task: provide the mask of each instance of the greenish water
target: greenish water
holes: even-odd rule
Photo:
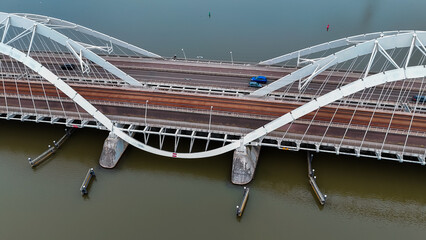
[[[106,133],[88,129],[78,130],[52,159],[32,170],[25,158],[35,156],[45,149],[51,140],[59,138],[63,133],[63,127],[41,124],[0,121],[0,153],[0,204],[2,211],[0,218],[0,239],[74,239],[78,238],[109,239],[227,239],[234,238],[261,239],[306,238],[357,239],[423,239],[426,229],[426,196],[424,167],[420,166],[341,156],[317,155],[314,161],[320,187],[329,196],[325,208],[318,205],[307,180],[307,168],[304,153],[288,152],[264,148],[261,153],[255,179],[250,185],[251,190],[247,207],[241,220],[235,218],[235,206],[241,201],[242,188],[230,184],[231,154],[209,159],[193,160],[166,159],[129,148],[115,170],[108,170],[98,167],[97,162]],[[79,188],[86,172],[89,167],[95,167],[96,176],[87,198],[80,197]]]
[[[313,163],[321,190],[329,196],[325,207],[319,206],[308,182],[305,152],[286,152],[270,148],[262,149],[254,181],[250,185],[250,197],[242,219],[236,220],[235,207],[241,200],[243,189],[230,183],[232,154],[207,159],[191,160],[178,160],[159,157],[131,148],[124,155],[117,168],[110,170],[99,168],[98,160],[107,132],[88,129],[78,130],[49,161],[33,170],[25,159],[36,156],[64,134],[64,127],[45,124],[37,124],[1,120],[0,125],[0,239],[236,239],[424,239],[426,232],[426,171],[423,166],[322,154],[316,155]],[[58,17],[93,28],[165,56],[179,55],[183,47],[188,57],[202,56],[206,59],[228,59],[231,50],[236,61],[259,61],[318,43],[366,32],[403,29],[425,29],[423,10],[426,6],[425,1],[314,1],[310,0],[292,1],[239,1],[196,1],[192,0],[172,1],[104,1],[10,0],[2,0],[0,12],[29,12]],[[87,199],[80,196],[79,188],[89,167],[95,167],[96,176]],[[331,26],[330,32],[324,31],[327,24]]]
[[[105,0],[101,1],[85,0],[60,1],[56,0],[1,0],[0,11],[8,12],[27,12],[56,17],[80,24],[111,35],[161,55],[183,57],[182,48],[190,59],[200,55],[207,59],[221,59],[230,60],[230,50],[236,61],[259,61],[328,41],[354,35],[372,32],[413,29],[425,30],[424,12],[426,1],[410,0],[363,0],[355,1],[325,0],[321,1],[311,0],[230,0],[155,0]],[[330,23],[330,31],[326,31],[326,25]],[[211,12],[211,18],[207,15]]]

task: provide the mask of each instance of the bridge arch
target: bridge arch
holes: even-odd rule
[[[64,20],[46,16],[33,14],[23,13],[15,13],[14,15],[20,16],[26,18],[44,25],[49,27],[53,29],[60,29],[71,28],[75,31],[83,33],[103,40],[115,44],[133,51],[147,57],[156,58],[163,58],[156,54],[123,41],[86,27]]]
[[[84,63],[83,60],[83,56],[122,80],[131,85],[138,86],[142,86],[141,83],[89,49],[96,46],[83,46],[83,43],[78,42],[50,27],[46,24],[52,21],[57,21],[57,26],[70,26],[75,27],[78,31],[110,41],[131,49],[142,53],[149,57],[162,58],[157,55],[129,44],[124,44],[123,42],[108,36],[78,25],[63,21],[38,15],[14,14],[9,14],[0,12],[0,25],[3,25],[3,35],[0,42],[4,43],[10,26],[21,28],[26,30],[21,35],[32,33],[34,35],[39,34],[61,45],[70,50],[70,51],[77,59],[83,67]],[[9,41],[15,41],[19,36],[19,35]],[[31,49],[31,42],[28,51],[29,53]],[[27,17],[31,16],[39,21]]]
[[[97,109],[67,84],[60,78],[29,56],[22,52],[3,43],[0,43],[0,53],[8,56],[20,62],[37,73],[55,86],[86,111],[109,130],[125,141],[137,148],[151,153],[167,157],[184,158],[189,159],[210,157],[218,155],[234,150],[266,135],[271,132],[324,106],[342,98],[363,90],[369,88],[383,84],[408,79],[426,77],[426,66],[416,66],[391,70],[362,78],[326,94],[303,105],[263,126],[249,133],[241,139],[219,148],[203,152],[191,153],[176,153],[155,148],[145,144],[131,137],[119,129],[115,128],[111,120]]]
[[[422,31],[409,31],[405,32],[396,32],[395,34],[385,35],[381,35],[377,38],[370,39],[334,53],[323,58],[312,61],[312,63],[297,70],[251,93],[252,96],[264,96],[274,91],[293,83],[294,82],[299,81],[299,89],[303,88],[308,83],[317,75],[335,65],[342,63],[360,56],[371,54],[371,57],[366,70],[365,75],[366,77],[369,73],[370,67],[377,52],[381,52],[390,63],[396,68],[407,67],[410,60],[411,54],[414,48],[417,48],[422,54],[426,56],[426,49],[424,43],[426,43],[426,32]],[[395,62],[385,51],[393,48],[409,48],[408,56],[404,66],[398,66]],[[298,53],[308,54],[311,50],[307,49],[303,50],[262,62],[260,63],[266,65],[275,64],[285,60],[297,57]],[[317,45],[312,52],[323,50],[331,47],[331,45],[326,44],[324,45]],[[342,46],[346,40],[344,39],[336,42],[336,45]]]
[[[386,36],[388,36],[405,33],[409,33],[413,34],[417,31],[411,30],[401,30],[399,31],[389,31],[370,33],[357,35],[343,38],[320,44],[299,50],[266,60],[259,62],[259,65],[273,65],[281,63],[289,60],[303,57],[312,54],[333,49],[344,47],[350,47],[357,44],[376,39]]]

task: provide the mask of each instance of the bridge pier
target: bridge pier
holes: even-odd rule
[[[238,185],[244,185],[249,183],[253,178],[255,171],[260,151],[260,146],[242,146],[234,151],[231,178],[232,183]]]
[[[124,152],[128,146],[128,143],[124,141],[116,135],[114,133],[110,132],[104,143],[102,152],[99,160],[99,164],[104,168],[114,168],[118,162]],[[133,131],[134,127],[134,126],[133,125],[128,129]],[[133,137],[134,133],[131,132],[129,135]]]

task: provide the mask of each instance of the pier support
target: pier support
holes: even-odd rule
[[[238,185],[244,185],[249,183],[253,178],[255,171],[260,151],[260,146],[244,146],[239,148],[234,151],[231,178],[232,183]]]
[[[99,164],[104,168],[114,168],[118,162],[125,150],[128,146],[128,143],[124,141],[114,134],[115,133],[110,132],[104,143],[103,149],[99,160]],[[133,130],[134,128],[132,125],[129,130]],[[129,135],[133,137],[134,133],[130,133]]]
[[[311,152],[307,152],[308,170],[308,174],[309,182],[318,199],[320,204],[324,206],[327,196],[328,195],[324,195],[320,190],[316,182],[316,177],[314,174],[315,170],[312,167],[312,163],[313,155]]]
[[[40,155],[34,159],[28,158],[29,164],[32,166],[30,167],[35,167],[42,163],[42,162],[46,160],[57,151],[62,144],[66,141],[73,132],[75,130],[72,128],[68,129],[65,129],[66,132],[64,136],[60,138],[57,142],[55,141],[53,141],[53,146],[49,145],[47,150]]]

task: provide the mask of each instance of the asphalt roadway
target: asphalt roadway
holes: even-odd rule
[[[229,91],[236,90],[248,92],[256,90],[248,86],[251,77],[261,75],[268,77],[268,84],[298,69],[294,68],[289,68],[262,66],[246,64],[235,64],[211,62],[193,62],[140,58],[118,57],[105,57],[105,59],[123,71],[142,83],[170,85],[182,85],[186,86],[225,89]],[[366,91],[355,94],[350,98],[356,101],[368,100],[372,101],[397,102],[409,102],[413,95],[422,95],[425,90],[425,84],[422,79],[414,79],[407,82],[401,81],[376,87]],[[284,93],[299,96],[314,96],[318,97],[337,88],[343,84],[349,83],[362,77],[361,73],[354,72],[348,73],[336,71],[332,72],[328,71],[324,71],[312,80],[303,91],[299,91],[297,83],[281,89],[277,91],[277,94]],[[61,69],[58,63],[74,63],[78,68],[79,64],[72,56],[60,54],[55,57],[36,56],[34,57],[59,76],[66,76],[71,77],[80,75],[80,77],[103,78],[115,78],[98,67],[91,66],[92,70],[90,74],[82,74],[78,69],[71,71]],[[3,69],[7,71],[11,66],[4,65]],[[15,64],[14,68],[20,67]],[[14,71],[22,71],[18,69]]]
[[[147,100],[149,104],[149,118],[177,122],[181,121],[202,124],[208,123],[210,110],[214,113],[212,119],[212,125],[254,129],[304,104],[303,96],[319,96],[335,89],[343,83],[348,83],[360,78],[360,73],[328,72],[326,71],[314,78],[305,90],[299,92],[296,84],[280,90],[282,94],[292,94],[300,96],[299,100],[292,101],[267,98],[252,98],[245,96],[216,96],[184,92],[174,92],[124,86],[104,86],[97,84],[69,82],[73,88],[107,115],[143,119]],[[309,114],[294,123],[279,128],[274,134],[284,136],[294,134],[304,137],[316,136],[325,141],[339,142],[342,138],[359,141],[361,145],[366,143],[399,145],[424,149],[426,140],[426,114],[417,112],[409,113],[400,110],[388,110],[377,107],[372,108],[342,104],[326,106],[315,112]],[[267,76],[271,82],[296,70],[278,67],[269,67],[253,65],[229,64],[202,62],[193,62],[120,57],[104,57],[110,62],[142,83],[151,83],[225,89],[229,91],[233,90],[253,91],[248,85],[250,77],[260,75]],[[65,112],[79,112],[83,111],[48,82],[24,76],[17,81],[3,76],[0,86],[0,106],[17,107],[23,109],[56,110]],[[413,95],[424,92],[425,88],[422,78],[404,82],[398,82],[378,87],[352,96],[350,100],[361,102],[367,100],[398,104],[402,102],[413,104],[410,100]],[[97,66],[91,66],[91,74],[82,74],[80,70],[64,70],[59,63],[73,63],[78,66],[75,58],[65,55],[44,56],[36,53],[34,58],[62,78],[117,79]],[[4,73],[21,73],[26,69],[23,65],[4,57],[0,70]]]
[[[149,109],[149,118],[165,120],[176,122],[180,121],[205,124],[209,121],[209,111],[213,105],[214,115],[211,121],[214,125],[254,129],[298,107],[301,103],[277,101],[266,99],[244,98],[217,96],[209,96],[197,94],[174,93],[159,91],[147,91],[143,89],[120,87],[110,87],[72,84],[72,87],[85,98],[96,106],[106,115],[144,119],[146,100],[150,107],[167,107],[165,110]],[[382,143],[398,145],[407,142],[407,146],[424,148],[425,139],[426,114],[412,114],[403,112],[375,111],[363,108],[354,109],[345,107],[326,106],[315,112],[311,113],[302,118],[301,121],[281,127],[277,132],[312,136],[323,136],[336,139],[342,138],[375,143]],[[0,105],[5,106],[39,110],[53,110],[67,112],[84,112],[49,83],[33,82],[17,82],[13,80],[4,80],[0,87]],[[406,132],[417,133],[407,138]],[[382,129],[393,129],[388,133]]]

